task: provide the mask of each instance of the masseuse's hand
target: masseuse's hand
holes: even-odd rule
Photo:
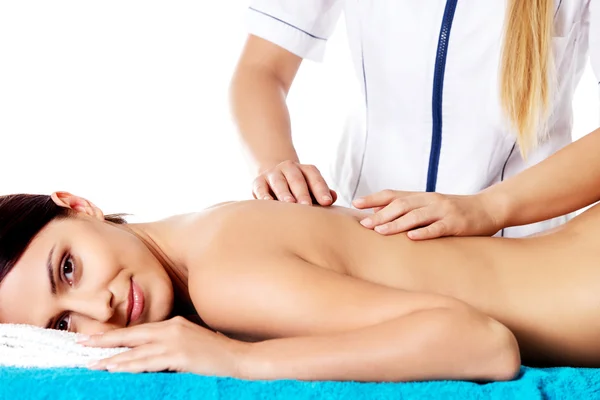
[[[273,200],[272,199],[289,202],[297,202],[303,204],[310,205],[314,202],[323,206],[328,206],[334,203],[337,197],[336,192],[330,189],[318,169],[313,165],[302,164],[288,160],[263,169],[263,172],[253,181],[253,194],[256,199]]]
[[[181,317],[176,317],[169,320],[110,331],[103,334],[93,335],[86,341],[80,341],[82,345],[97,347],[128,347],[132,349],[90,365],[91,369],[104,369],[114,372],[147,372],[166,371],[189,372],[205,375],[237,377],[238,373],[238,366],[239,356],[243,351],[245,344],[231,339],[197,325]]]
[[[366,227],[384,235],[389,235],[407,231],[408,238],[415,240],[430,239],[445,236],[466,236],[493,235],[503,227],[494,219],[493,208],[484,194],[463,196],[421,192],[410,192],[385,190],[356,200],[352,204],[359,209],[374,209],[374,214],[362,220],[361,224]]]

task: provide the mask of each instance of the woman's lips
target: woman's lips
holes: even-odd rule
[[[143,292],[133,279],[131,279],[131,286],[129,295],[128,314],[128,320],[127,325],[131,324],[138,320],[142,313],[144,309],[144,296]]]
[[[126,313],[126,317],[127,321],[126,322],[126,326],[129,326],[131,317],[131,314],[133,306],[133,298],[134,300],[133,293],[133,282],[131,278],[130,280],[130,290],[128,295],[128,299]]]

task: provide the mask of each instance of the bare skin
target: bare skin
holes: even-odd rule
[[[524,361],[557,365],[600,366],[600,347],[595,340],[600,329],[595,318],[599,304],[595,237],[600,229],[599,208],[593,208],[555,232],[524,239],[484,238],[447,238],[421,242],[410,241],[405,235],[383,236],[360,225],[363,213],[341,208],[304,207],[298,204],[257,200],[220,204],[197,214],[182,215],[152,223],[115,226],[102,220],[101,212],[81,198],[62,193],[55,196],[56,202],[79,212],[72,220],[51,222],[32,243],[0,287],[0,321],[39,324],[54,314],[69,313],[75,331],[88,334],[109,332],[89,342],[94,345],[144,346],[151,331],[162,338],[173,336],[160,330],[166,315],[187,314],[194,309],[210,331],[196,331],[177,322],[193,347],[178,348],[184,355],[200,348],[211,348],[213,359],[205,351],[183,366],[172,360],[150,363],[147,354],[135,361],[123,355],[99,365],[105,369],[118,362],[127,365],[119,369],[136,371],[169,369],[259,379],[294,378],[298,379],[407,380],[436,379],[511,379],[521,365],[514,332]],[[65,240],[76,255],[76,268],[84,278],[50,298],[44,271],[48,248]],[[131,279],[142,288],[148,304],[138,321],[127,326],[126,299]],[[170,305],[163,285],[172,282],[174,305]],[[97,274],[94,285],[84,277]],[[120,301],[97,301],[109,296]],[[216,331],[232,339],[211,335]],[[24,294],[24,281],[31,289]]]
[[[208,264],[236,262],[237,255],[252,254],[252,263],[268,263],[288,255],[300,258],[313,265],[377,284],[413,292],[434,293],[459,299],[506,325],[517,337],[525,362],[587,366],[600,366],[600,344],[597,339],[600,329],[597,315],[600,310],[600,271],[597,267],[600,254],[595,238],[600,234],[600,207],[595,207],[554,232],[523,239],[510,239],[481,237],[465,238],[448,238],[424,242],[412,242],[404,234],[384,237],[359,225],[362,213],[342,208],[299,207],[293,204],[257,202],[252,201],[223,205],[198,215],[185,232],[187,240],[211,244],[199,249],[188,264],[191,272]],[[207,224],[214,228],[209,231],[201,228]],[[181,246],[191,246],[186,241]],[[283,260],[280,267],[285,268]]]

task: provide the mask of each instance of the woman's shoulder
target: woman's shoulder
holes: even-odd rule
[[[348,217],[352,219],[359,220],[367,216],[367,212],[349,208],[337,206],[330,206],[326,207],[302,205],[277,201],[255,200],[244,200],[240,201],[228,201],[212,205],[199,212],[188,214],[176,215],[163,221],[181,228],[188,228],[199,229],[203,231],[209,230],[215,232],[219,231],[224,227],[228,233],[234,228],[241,229],[247,227],[253,229],[262,226],[296,223],[302,221],[328,219],[336,215]]]
[[[227,201],[214,204],[199,211],[195,212],[174,215],[154,223],[167,223],[180,228],[186,228],[193,227],[196,229],[202,227],[204,231],[207,225],[215,227],[213,224],[219,221],[223,221],[231,217],[235,217],[244,210],[255,208],[257,201],[249,200],[241,201]]]
[[[229,205],[236,203],[239,203],[239,201],[224,201],[226,202],[217,203],[206,208],[205,210],[210,210],[222,207],[222,206]]]
[[[329,219],[335,215],[342,216],[356,220],[360,220],[366,217],[368,213],[360,210],[337,206],[331,206],[323,207],[315,205],[310,206],[271,200],[246,200],[244,201],[237,201],[220,203],[206,209],[206,216],[217,221],[228,222],[229,224],[242,225],[249,224],[255,226],[259,224],[263,225],[288,223],[298,222],[302,220],[325,219]]]
[[[222,242],[228,242],[233,238],[242,235],[246,235],[256,227],[258,221],[263,221],[268,218],[268,206],[265,201],[253,200],[245,200],[241,201],[229,201],[216,204],[204,209],[200,212],[191,215],[187,221],[187,229],[196,232],[202,232],[205,238],[210,237],[210,242],[214,244]]]
[[[173,217],[171,222],[179,236],[183,235],[193,239],[196,247],[198,242],[211,243],[211,247],[221,249],[229,246],[238,247],[245,244],[258,246],[257,241],[262,249],[279,244],[304,232],[313,232],[325,229],[330,230],[347,226],[345,221],[359,220],[365,217],[366,213],[357,210],[341,207],[328,207],[310,206],[276,201],[256,200],[247,200],[243,201],[233,201],[216,204],[197,213]],[[296,231],[297,235],[291,235],[291,231]]]
[[[201,214],[220,215],[225,215],[239,211],[253,209],[257,209],[263,207],[267,201],[263,200],[250,199],[246,200],[226,201],[225,202],[217,203],[204,209]]]

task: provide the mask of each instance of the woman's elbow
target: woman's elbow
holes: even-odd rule
[[[495,381],[506,381],[515,379],[518,375],[520,371],[521,363],[520,351],[518,343],[513,333],[504,325],[490,318],[487,323],[489,332],[489,347],[492,352],[490,359],[485,368],[488,376],[487,379]]]
[[[455,303],[446,309],[446,319],[439,320],[441,330],[444,324],[446,335],[450,332],[448,325],[453,326],[454,345],[462,349],[458,351],[458,359],[463,363],[462,378],[477,381],[507,381],[516,378],[520,372],[521,360],[519,346],[514,334],[504,325],[473,308],[465,304]]]

